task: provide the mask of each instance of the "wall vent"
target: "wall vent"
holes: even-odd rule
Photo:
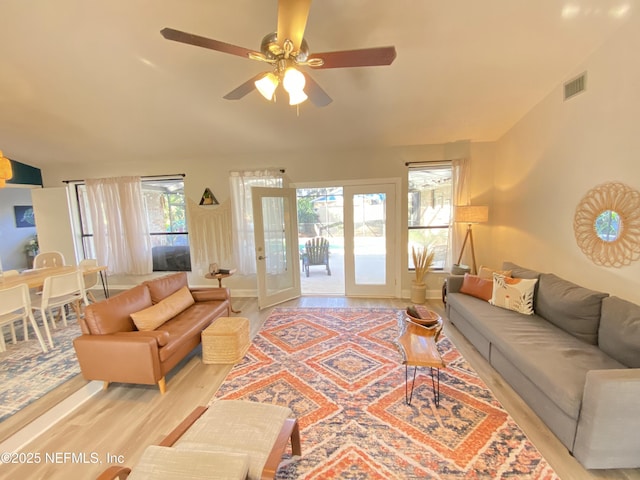
[[[582,92],[586,89],[586,71],[577,77],[569,81],[564,84],[564,99],[565,101]]]

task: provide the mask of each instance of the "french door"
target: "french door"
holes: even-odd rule
[[[344,195],[345,295],[350,296],[383,296],[388,297],[399,296],[399,292],[397,264],[399,251],[396,236],[399,229],[398,224],[399,214],[396,210],[396,183],[386,183],[382,184],[358,185],[344,186]]]
[[[258,291],[258,305],[260,309],[268,307],[301,296],[300,279],[300,268],[299,253],[297,245],[297,226],[296,193],[295,189],[252,187],[252,196]]]

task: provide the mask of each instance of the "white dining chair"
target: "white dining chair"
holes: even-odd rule
[[[38,254],[34,257],[33,268],[58,267],[65,265],[65,261],[64,257],[62,253],[57,251],[49,251],[47,252],[42,252]]]
[[[10,288],[0,290],[0,351],[6,351],[6,346],[2,329],[5,325],[9,325],[11,329],[13,344],[17,343],[16,339],[14,322],[18,320],[22,320],[25,330],[25,340],[28,340],[27,331],[27,320],[29,320],[44,353],[48,351],[32,312],[32,308],[30,294],[27,284],[19,284]]]
[[[84,274],[84,282],[86,293],[88,297],[93,303],[97,303],[97,301],[90,289],[94,287],[98,284],[100,280],[97,272],[92,272],[94,273]],[[79,266],[80,268],[85,267],[97,267],[98,263],[97,259],[84,259],[80,261]]]
[[[79,318],[81,314],[79,303],[83,302],[85,306],[89,305],[86,296],[82,271],[79,269],[70,273],[52,276],[45,278],[43,285],[42,296],[39,305],[32,307],[40,311],[50,345],[53,349],[53,344],[48,323],[50,319],[52,328],[56,329],[55,318],[53,314],[53,309],[59,307],[64,327],[68,324],[65,309],[65,305],[71,305]]]

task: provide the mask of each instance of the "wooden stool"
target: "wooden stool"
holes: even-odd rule
[[[203,363],[208,364],[234,364],[240,362],[246,353],[250,345],[249,336],[249,319],[241,317],[220,317],[202,332],[202,355]]]

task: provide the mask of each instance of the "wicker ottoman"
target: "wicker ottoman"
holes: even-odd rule
[[[250,344],[249,339],[249,319],[241,317],[220,317],[202,332],[202,355],[203,363],[208,364],[235,364],[242,360]]]

